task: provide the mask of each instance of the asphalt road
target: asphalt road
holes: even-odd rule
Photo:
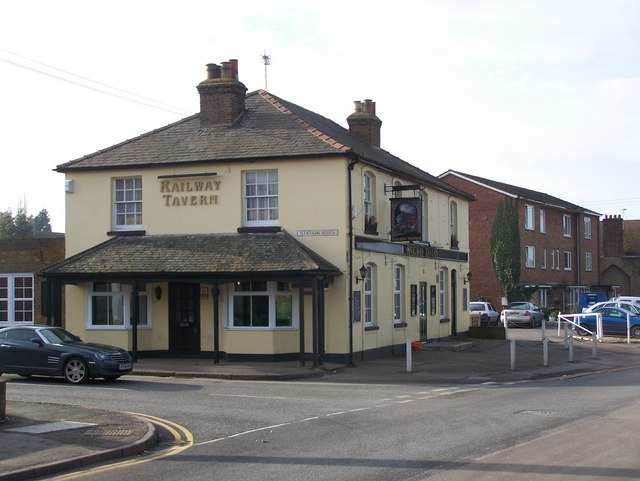
[[[75,479],[110,480],[134,479],[139,480],[188,479],[193,480],[385,480],[581,479],[640,479],[638,422],[640,409],[640,369],[629,370],[565,379],[507,384],[448,385],[356,384],[323,381],[253,382],[160,378],[125,377],[116,383],[69,387],[65,382],[46,379],[12,380],[10,401],[49,402],[142,413],[166,419],[181,426],[193,435],[194,444],[189,449],[147,462],[143,456],[110,471],[86,473]],[[71,479],[66,475],[55,479]]]

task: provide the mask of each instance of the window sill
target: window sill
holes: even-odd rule
[[[252,227],[238,227],[237,230],[238,233],[276,233],[281,231],[281,226],[254,226]]]
[[[450,323],[450,319],[448,318],[441,318],[440,321],[440,323]]]
[[[380,329],[379,326],[375,325],[371,325],[369,326],[365,326],[364,330],[366,331],[364,332],[373,331],[378,331]]]
[[[366,235],[372,235],[377,236],[380,234],[376,231],[378,230],[366,230],[365,228],[364,233]]]
[[[393,326],[395,328],[405,328],[409,325],[405,322],[395,322]]]
[[[112,231],[108,231],[107,234],[109,236],[142,236],[146,235],[146,231],[144,230],[116,230]]]

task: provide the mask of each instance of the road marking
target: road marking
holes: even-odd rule
[[[297,398],[282,397],[270,396],[266,396],[244,395],[222,394],[210,393],[209,396],[225,397],[242,398],[270,399],[273,400],[284,400],[305,401],[309,401],[313,399]]]
[[[273,429],[297,423],[303,421],[298,421],[296,422],[290,422],[267,426],[246,431],[238,433],[233,434],[219,438],[201,442],[193,444],[196,446],[200,446],[222,441],[245,435],[267,430]]]
[[[64,481],[84,477],[88,474],[106,473],[114,470],[142,464],[177,454],[193,446],[193,435],[184,427],[170,421],[157,417],[145,414],[135,413],[128,413],[148,420],[148,421],[161,426],[171,433],[174,438],[173,446],[167,449],[149,455],[143,458],[138,458],[124,461],[104,466],[85,469],[72,473],[55,477],[50,479],[57,481]]]

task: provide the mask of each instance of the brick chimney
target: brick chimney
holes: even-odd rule
[[[363,102],[359,101],[355,101],[355,112],[350,115],[347,119],[349,127],[349,132],[376,147],[380,147],[380,131],[382,122],[376,115],[375,103],[371,99],[367,99]]]
[[[207,79],[201,82],[197,87],[200,97],[200,123],[202,128],[220,125],[231,125],[245,112],[245,96],[247,89],[245,85],[238,80],[238,60],[232,59],[227,62],[222,62],[220,66],[216,64],[207,64]]]
[[[621,257],[624,255],[623,220],[619,214],[618,216],[607,216],[602,220],[603,232],[603,257]]]

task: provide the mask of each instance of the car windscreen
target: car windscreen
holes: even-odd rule
[[[484,306],[482,304],[476,303],[471,303],[470,306],[470,310],[473,311],[480,311],[484,310]]]
[[[59,328],[53,329],[46,329],[40,330],[40,334],[49,342],[54,344],[63,343],[67,343],[80,341],[80,338],[63,329]]]

